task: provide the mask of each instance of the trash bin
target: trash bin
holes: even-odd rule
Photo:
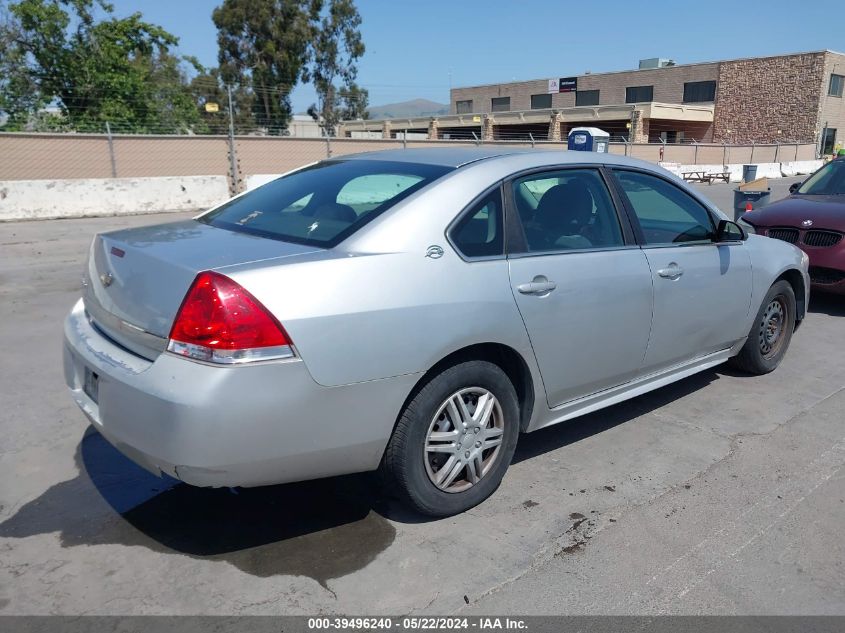
[[[743,164],[742,179],[745,182],[751,182],[757,178],[757,173],[758,165],[754,164]]]
[[[737,188],[734,191],[734,220],[736,220],[742,215],[747,212],[747,204],[750,203],[752,211],[766,206],[769,202],[771,192],[770,188],[764,191],[755,191],[741,190]]]
[[[568,135],[568,149],[579,151],[593,151],[601,153],[608,153],[610,134],[596,127],[578,127],[572,129]]]

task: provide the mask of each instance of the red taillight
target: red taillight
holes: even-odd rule
[[[283,328],[261,303],[247,291],[228,277],[211,271],[198,273],[187,293],[178,312],[170,333],[168,350],[178,354],[201,360],[223,363],[232,363],[293,356],[289,339]]]

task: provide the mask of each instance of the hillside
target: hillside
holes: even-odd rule
[[[402,102],[368,107],[369,119],[400,118],[409,118],[447,114],[449,110],[448,104],[437,103],[426,99],[416,99]]]

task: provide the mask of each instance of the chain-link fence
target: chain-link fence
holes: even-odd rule
[[[0,137],[0,180],[24,180],[216,175],[228,177],[231,193],[244,190],[248,177],[261,174],[279,174],[328,157],[387,149],[479,145],[481,141],[469,139],[440,140],[396,139],[310,138],[259,136],[218,136],[4,133]],[[745,163],[775,163],[815,159],[816,145],[809,143],[794,143],[775,145],[657,144],[610,143],[610,152],[656,162],[678,163],[684,165],[721,165]],[[535,140],[484,141],[485,145],[566,149],[566,142],[534,141]]]

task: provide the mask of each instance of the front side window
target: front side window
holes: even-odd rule
[[[798,194],[809,195],[845,195],[845,161],[841,160],[837,160],[829,163],[813,174],[798,190]]]
[[[836,74],[831,74],[828,93],[830,96],[841,97],[843,96],[843,87],[845,87],[845,76]]]
[[[510,97],[497,97],[492,99],[491,104],[491,108],[493,112],[501,112],[510,110]]]
[[[529,252],[535,252],[601,248],[622,246],[624,242],[618,218],[611,198],[599,171],[592,169],[570,169],[527,176],[513,181],[514,199],[523,228]]]
[[[200,217],[198,221],[232,231],[253,234],[268,238],[329,248],[352,234],[371,220],[400,201],[451,170],[443,166],[376,160],[339,160],[323,162],[282,177],[239,197]]]
[[[650,86],[642,86],[626,87],[626,103],[634,103],[649,102],[653,101],[653,86],[649,85]]]
[[[615,171],[616,177],[641,227],[647,244],[652,245],[678,244],[692,242],[711,241],[715,233],[715,226],[708,210],[688,194],[676,186],[658,177],[639,172]]]
[[[454,227],[450,232],[450,236],[456,248],[466,257],[483,257],[503,255],[504,251],[504,240],[502,202],[501,191],[497,188],[469,210]]]
[[[473,100],[461,100],[456,102],[456,114],[467,114],[472,112],[473,108]]]

